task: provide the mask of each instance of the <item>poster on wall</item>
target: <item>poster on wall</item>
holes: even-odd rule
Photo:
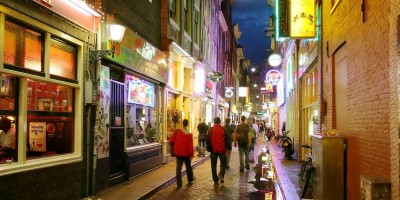
[[[136,77],[131,75],[127,75],[128,89],[128,103],[131,103],[154,107],[155,97],[155,90],[154,85]]]
[[[42,152],[46,152],[46,122],[30,122],[29,125],[29,137],[30,151]]]

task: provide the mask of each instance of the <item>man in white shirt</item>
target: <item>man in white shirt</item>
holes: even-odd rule
[[[16,147],[16,135],[14,127],[12,127],[11,122],[7,117],[2,117],[0,120],[0,158],[9,157],[15,156],[14,155],[14,154]]]

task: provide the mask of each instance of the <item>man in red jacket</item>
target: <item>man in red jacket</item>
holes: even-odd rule
[[[229,141],[229,137],[227,133],[223,127],[221,125],[221,120],[219,117],[215,117],[214,120],[214,125],[210,130],[209,128],[208,137],[212,145],[212,151],[210,157],[211,161],[212,177],[215,184],[222,183],[224,183],[224,177],[227,163],[226,152],[227,150],[231,150],[232,146],[232,145]],[[217,161],[219,157],[220,163],[220,171],[218,175],[217,174]]]
[[[182,186],[182,178],[181,173],[183,162],[185,163],[187,174],[188,182],[190,183],[195,180],[194,176],[193,175],[193,171],[191,165],[191,161],[193,157],[194,153],[193,144],[193,135],[187,129],[188,124],[188,120],[184,118],[183,123],[183,129],[179,129],[175,130],[171,137],[169,141],[171,146],[173,146],[177,162],[176,171],[177,186],[180,187]]]

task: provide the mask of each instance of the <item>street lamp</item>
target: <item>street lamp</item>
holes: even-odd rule
[[[255,67],[252,67],[251,70],[253,72],[255,72],[256,68],[255,70]]]
[[[254,87],[257,87],[259,85],[255,84],[254,83]]]
[[[105,56],[110,56],[111,54],[113,58],[114,57],[115,49],[116,44],[117,44],[122,41],[124,34],[126,28],[124,26],[114,23],[108,23],[106,26],[107,35],[108,41],[110,41],[112,49],[110,50],[90,50],[89,53],[90,59],[91,61],[95,61],[99,60]]]

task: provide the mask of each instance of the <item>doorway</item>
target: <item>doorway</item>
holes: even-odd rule
[[[337,129],[339,133],[346,133],[348,124],[347,97],[348,84],[347,75],[347,61],[345,49],[346,47],[344,46],[338,50],[334,55],[334,84],[335,118],[335,122],[336,122],[333,126],[333,128]]]

